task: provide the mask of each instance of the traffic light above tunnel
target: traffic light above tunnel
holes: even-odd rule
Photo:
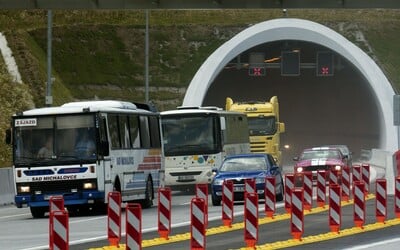
[[[281,54],[281,75],[284,76],[299,76],[300,74],[300,52],[298,51],[282,51]]]
[[[318,76],[333,76],[334,72],[334,56],[332,52],[326,51],[319,51],[318,53],[317,51],[316,74]]]

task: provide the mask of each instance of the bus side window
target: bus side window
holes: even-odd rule
[[[110,155],[109,154],[109,143],[107,133],[107,121],[105,117],[101,117],[100,128],[99,132],[101,133],[99,134],[100,140],[100,150],[101,155],[106,156]]]
[[[148,117],[142,116],[139,117],[140,121],[140,130],[141,142],[142,148],[150,148],[150,139],[149,128]]]

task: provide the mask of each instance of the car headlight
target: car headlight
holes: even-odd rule
[[[30,186],[18,186],[18,192],[21,193],[29,193],[30,191]]]
[[[299,173],[303,172],[303,167],[300,167],[296,168],[297,173]]]
[[[336,165],[334,169],[337,171],[340,171],[342,167],[340,165]]]
[[[265,183],[265,177],[261,178],[259,177],[255,179],[255,182],[256,184]]]
[[[214,185],[223,185],[224,180],[222,179],[214,179],[213,184]]]

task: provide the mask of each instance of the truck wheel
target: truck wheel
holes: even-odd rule
[[[45,214],[46,210],[46,208],[44,207],[30,207],[30,209],[31,213],[34,218],[43,218]]]

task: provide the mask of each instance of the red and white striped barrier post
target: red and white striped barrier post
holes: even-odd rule
[[[161,238],[168,239],[169,234],[171,230],[171,192],[170,188],[166,187],[167,188],[159,188],[158,193],[158,232]]]
[[[352,178],[352,184],[355,185],[353,184],[357,181],[362,181],[361,170],[361,166],[357,165],[353,165]]]
[[[50,239],[51,237],[50,243],[51,241],[50,247],[49,245],[50,250],[58,249],[63,250],[68,250],[69,248],[69,219],[68,212],[64,210],[55,210],[57,211],[52,211],[50,214]]]
[[[340,172],[338,170],[332,169],[329,172],[329,185],[336,184],[340,184],[339,181]]]
[[[400,218],[400,176],[397,176],[395,180],[395,199],[394,203],[395,209],[394,208],[395,212],[396,218]]]
[[[361,168],[362,176],[362,180],[364,181],[365,185],[365,190],[364,188],[365,195],[368,195],[370,188],[370,165],[368,164],[362,164]]]
[[[329,188],[329,224],[331,231],[331,232],[335,232],[338,233],[340,229],[341,225],[341,189],[340,185],[336,184],[331,184]]]
[[[142,248],[142,216],[141,205],[137,203],[135,203],[129,204],[129,202],[126,208],[126,249],[129,250],[141,250]]]
[[[245,179],[245,189],[244,193],[246,194],[247,193],[257,193],[256,188],[256,184],[255,179]]]
[[[65,210],[64,205],[64,201],[63,196],[59,195],[60,196],[51,196],[49,200],[49,214],[54,211],[63,211]],[[49,238],[49,243],[51,246],[53,242],[51,242],[53,238],[51,234],[52,232],[51,228],[49,228],[50,237]],[[49,226],[51,226],[51,223],[49,223]]]
[[[356,226],[356,227],[363,228],[363,226],[365,222],[365,213],[366,209],[365,198],[365,183],[362,181],[358,181],[354,183],[354,189],[353,193],[354,201],[354,222]]]
[[[285,209],[289,214],[291,211],[291,200],[292,190],[294,187],[294,183],[295,175],[292,173],[289,173],[285,174],[285,190],[284,188],[285,194]]]
[[[191,250],[205,250],[206,248],[205,231],[206,233],[205,221],[206,217],[205,216],[205,203],[204,199],[200,198],[193,198],[191,201]]]
[[[301,240],[301,238],[304,232],[304,200],[303,202],[304,196],[304,190],[301,188],[296,188],[292,190],[292,199],[291,216],[291,233],[294,239],[299,240]]]
[[[248,247],[255,248],[256,245],[258,240],[258,215],[259,217],[258,210],[258,197],[257,193],[252,192],[254,193],[246,193],[245,196],[245,214],[244,212],[245,220],[245,224],[244,239],[247,246]]]
[[[276,210],[276,186],[275,188],[276,181],[274,176],[267,176],[265,180],[265,213],[267,217],[273,218],[273,216]]]
[[[318,207],[324,207],[326,202],[326,178],[327,172],[323,170],[318,170],[317,173],[317,201]]]
[[[386,219],[387,215],[387,183],[386,179],[376,179],[376,218],[377,222],[384,223]]]
[[[313,180],[312,182],[313,175],[311,171],[307,171],[303,173],[303,181],[304,199],[304,209],[307,210],[311,210],[312,208],[313,198],[312,200],[313,190]]]
[[[233,183],[231,180],[226,180],[228,181],[224,181],[222,189],[222,219],[224,226],[232,227],[233,216],[233,212],[234,206],[233,207],[234,202]]]
[[[207,229],[208,225],[208,184],[196,184],[196,197],[199,198],[203,198],[205,202],[205,209],[206,223],[205,225]]]
[[[350,167],[346,166],[345,166],[342,171],[342,200],[348,202],[350,198]]]
[[[118,246],[121,236],[121,196],[120,192],[109,192],[108,195],[108,240],[111,246]]]

